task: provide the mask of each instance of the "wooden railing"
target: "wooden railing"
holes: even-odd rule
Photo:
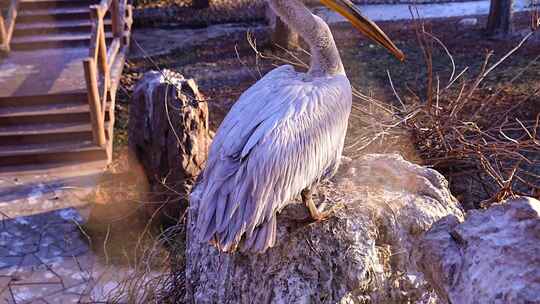
[[[105,127],[105,116],[108,104],[111,98],[111,70],[115,62],[116,58],[122,47],[128,44],[127,38],[129,34],[126,30],[129,30],[131,23],[131,6],[128,6],[126,0],[102,0],[100,4],[90,6],[91,16],[93,22],[90,42],[89,57],[84,60],[84,69],[93,130],[93,136],[94,142],[100,146],[104,147],[107,142]],[[108,47],[105,26],[105,18],[108,12],[110,16],[112,28],[112,40]]]
[[[10,52],[10,44],[13,33],[15,22],[17,15],[18,4],[18,0],[10,0],[7,9],[7,14],[5,20],[0,9],[0,49],[6,52]]]

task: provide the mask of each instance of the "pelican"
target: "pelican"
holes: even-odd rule
[[[332,177],[339,167],[352,101],[352,91],[329,26],[320,18],[312,14],[300,0],[267,0],[270,6],[281,19],[300,35],[309,46],[311,57],[310,67],[307,73],[297,72],[289,65],[279,67],[269,72],[240,96],[218,129],[210,149],[206,166],[190,197],[198,202],[195,236],[202,242],[209,242],[224,252],[262,253],[276,244],[276,215],[288,204],[300,195],[314,221],[323,219],[328,215],[323,206],[316,207],[310,190],[322,180]],[[378,26],[364,17],[349,0],[320,0],[321,3],[343,15],[362,33],[386,48],[400,60],[404,60],[404,55]]]

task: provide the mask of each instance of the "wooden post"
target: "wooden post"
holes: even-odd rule
[[[113,0],[111,3],[111,9],[110,7],[112,22],[112,28],[113,34],[115,38],[121,38],[123,34],[123,18],[122,14],[123,10],[121,6],[120,5],[119,0]]]
[[[99,31],[98,40],[98,54],[99,66],[102,74],[103,88],[102,86],[103,91],[101,100],[102,102],[102,114],[104,115],[105,108],[106,104],[106,97],[109,86],[110,81],[109,68],[109,64],[107,61],[107,52],[106,39],[104,27],[103,16],[105,14],[99,15],[98,24],[98,33]],[[96,74],[96,84],[98,78]]]
[[[133,21],[133,6],[127,4],[125,5],[126,15],[124,20],[127,31],[125,36],[123,38],[124,45],[129,45],[130,43],[130,39],[131,29]]]
[[[1,13],[0,16],[0,46],[4,46],[2,45],[6,44],[7,36],[7,34],[5,26],[4,19]]]
[[[14,29],[15,24],[15,20],[17,16],[18,0],[11,0],[8,9],[7,15],[5,19],[0,14],[0,46],[3,46],[5,52],[10,52],[10,43],[11,39]]]
[[[95,60],[98,60],[99,52],[99,42],[100,30],[99,25],[100,27],[99,20],[99,6],[95,5],[91,5],[93,6],[90,6],[90,16],[93,23],[92,24],[92,28],[90,40],[90,45],[89,56]]]
[[[99,19],[99,33],[98,38],[99,36],[98,44],[99,42],[98,50],[100,67],[102,72],[104,75],[108,75],[108,70],[107,56],[106,35],[104,30],[104,26],[103,19]]]
[[[104,118],[102,114],[99,91],[98,87],[97,74],[96,64],[93,58],[88,58],[83,61],[86,83],[88,94],[88,101],[90,110],[90,114],[92,123],[92,131],[93,135],[94,143],[101,147],[105,147],[106,143],[106,140],[104,124]]]

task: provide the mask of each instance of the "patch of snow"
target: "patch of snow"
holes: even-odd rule
[[[77,210],[73,208],[66,208],[68,209],[63,209],[58,212],[59,216],[63,219],[67,221],[75,221],[81,223],[83,220],[81,216]]]
[[[46,187],[44,184],[40,184],[31,190],[31,191],[28,196],[28,203],[29,205],[33,205],[42,203],[41,195],[42,197],[43,195],[45,191],[44,191]]]
[[[29,225],[30,223],[27,219],[22,217],[19,217],[14,220],[15,222],[16,223],[22,225]]]

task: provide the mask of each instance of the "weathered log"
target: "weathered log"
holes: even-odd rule
[[[130,164],[133,169],[141,169],[148,185],[149,201],[146,205],[146,209],[152,214],[159,209],[159,214],[176,220],[187,205],[187,196],[195,179],[206,161],[210,139],[208,127],[208,108],[194,81],[172,71],[164,70],[159,72],[153,71],[146,73],[140,81],[136,84],[130,106],[128,134],[129,138]]]
[[[525,197],[508,201],[484,211],[470,211],[466,220],[462,223],[453,216],[449,216],[436,223],[426,234],[421,244],[417,258],[419,265],[429,281],[442,299],[449,303],[540,303],[540,202],[534,199]]]
[[[436,295],[428,287],[412,258],[412,253],[423,232],[429,229],[434,222],[450,214],[462,219],[463,214],[448,189],[446,180],[435,171],[412,164],[395,155],[368,155],[361,159],[344,164],[334,181],[319,187],[319,200],[343,206],[334,217],[322,222],[310,223],[301,222],[309,216],[305,207],[301,203],[289,205],[278,217],[278,241],[275,247],[260,255],[227,254],[219,252],[209,244],[199,242],[195,238],[195,226],[198,204],[192,200],[188,213],[186,261],[186,303],[399,303],[424,301]]]

